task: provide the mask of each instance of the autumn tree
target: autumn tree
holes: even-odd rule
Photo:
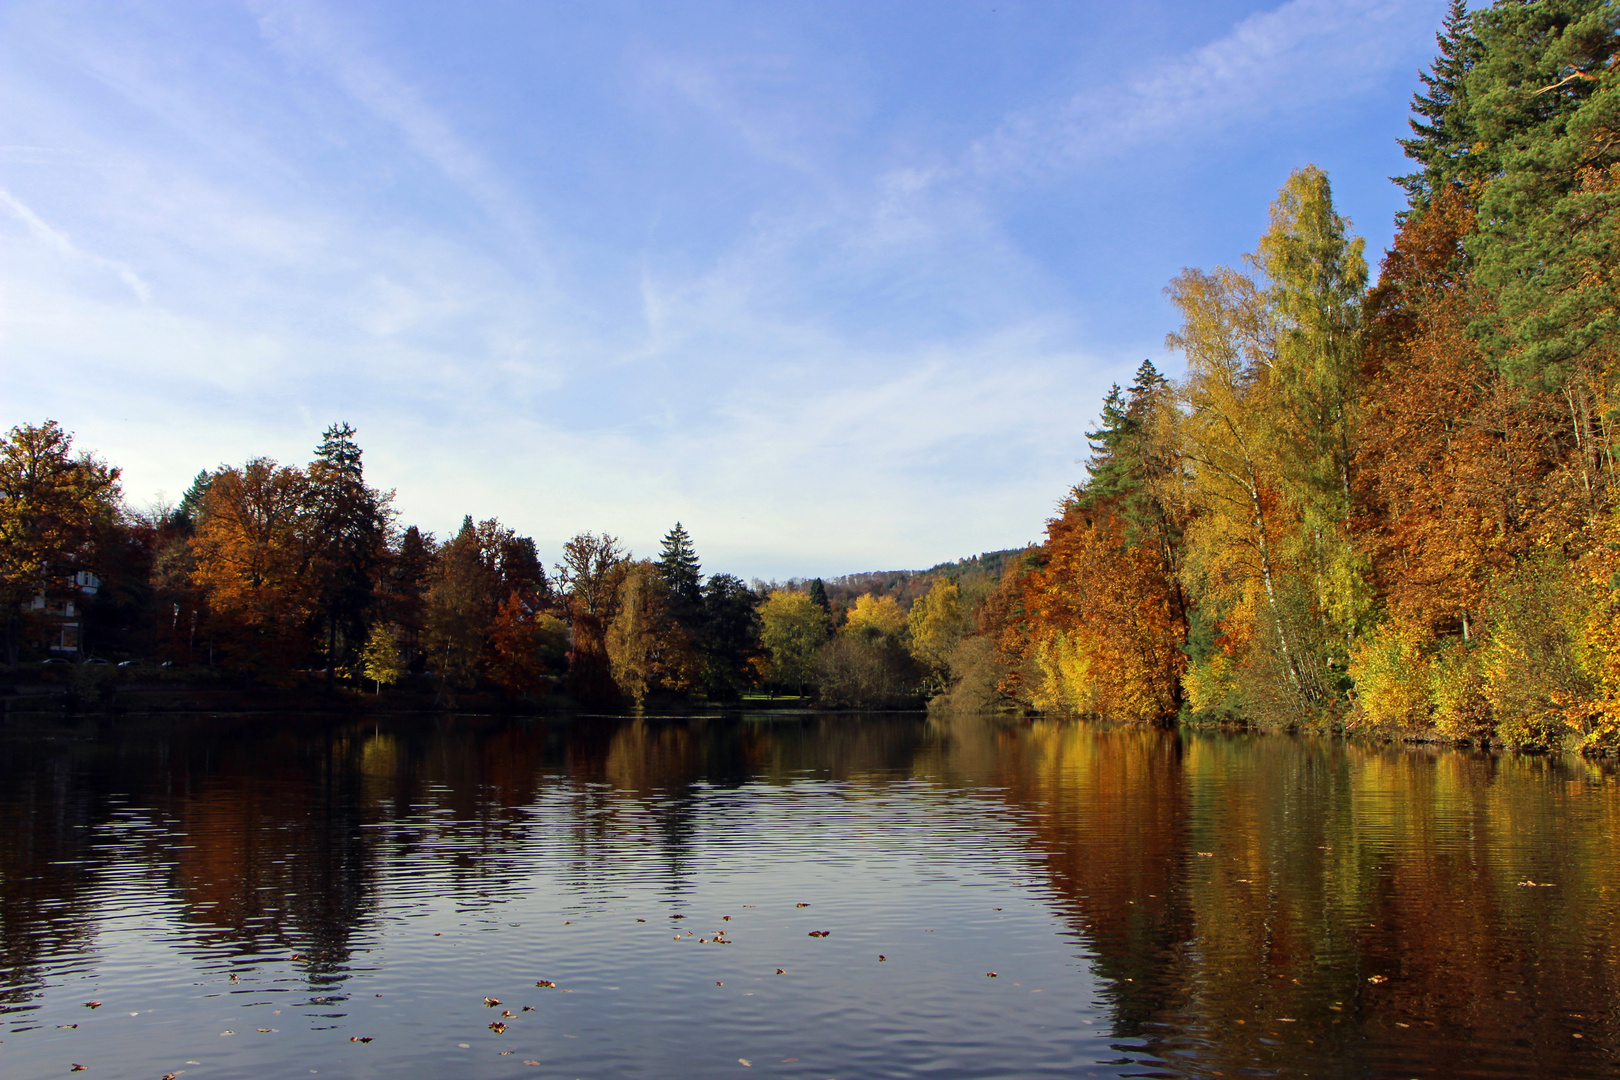
[[[950,658],[967,629],[967,614],[963,609],[960,587],[942,576],[935,580],[928,593],[914,604],[907,620],[912,653],[930,671],[939,687],[948,679]]]
[[[223,466],[209,481],[191,544],[193,559],[192,579],[203,593],[232,666],[284,680],[294,666],[312,659],[311,623],[318,609],[319,595],[310,567],[313,560],[307,475],[297,467],[279,465],[269,458],[255,458],[239,469]]]
[[[1352,465],[1361,412],[1361,308],[1368,277],[1363,240],[1348,236],[1349,222],[1334,211],[1327,175],[1312,165],[1293,173],[1271,207],[1271,224],[1252,260],[1268,281],[1265,296],[1273,326],[1273,355],[1263,386],[1279,492],[1299,523],[1288,544],[1299,561],[1311,568],[1314,608],[1330,621],[1343,646],[1335,651],[1341,668],[1345,653],[1366,623],[1370,598],[1364,585],[1364,570],[1351,545],[1349,522],[1352,506]]]
[[[69,589],[76,571],[95,569],[96,547],[117,523],[120,512],[119,471],[85,453],[72,451],[72,436],[51,420],[37,427],[24,425],[12,428],[0,443],[0,603],[5,609],[7,663],[15,667],[18,656],[19,609],[23,602],[37,595],[59,596]]]
[[[673,597],[662,565],[646,560],[630,563],[621,578],[616,612],[607,632],[606,647],[613,678],[620,691],[640,705],[649,694],[663,690],[684,693],[694,686],[697,675],[697,660],[683,627],[675,620],[672,610]]]
[[[378,694],[382,685],[392,685],[405,675],[405,664],[401,652],[398,636],[390,625],[378,621],[372,627],[360,657],[362,674],[374,682]]]
[[[562,620],[535,605],[518,591],[512,591],[499,606],[488,632],[488,677],[510,696],[516,697],[546,690],[548,673],[563,660],[567,646],[567,629]]]
[[[1106,396],[1097,430],[1086,432],[1091,451],[1085,480],[1071,492],[1059,517],[1049,522],[1040,558],[1022,575],[1018,607],[1023,612],[1024,692],[1030,704],[1040,708],[1143,720],[1165,720],[1179,711],[1187,635],[1186,606],[1180,580],[1184,525],[1174,507],[1183,477],[1173,446],[1162,439],[1163,413],[1173,407],[1171,386],[1150,362],[1143,361],[1128,391],[1115,385]]]
[[[554,571],[572,632],[572,645],[569,670],[569,691],[579,700],[603,706],[617,700],[605,636],[616,610],[620,585],[627,570],[628,559],[615,537],[587,532],[576,535],[564,547],[563,558]]]
[[[497,576],[480,544],[478,527],[466,516],[459,531],[439,552],[425,604],[424,648],[429,669],[439,675],[444,684],[468,689],[475,685],[484,659],[486,629],[493,623],[499,601]]]
[[[795,685],[802,697],[806,681],[813,675],[816,652],[827,639],[829,628],[826,612],[813,602],[806,593],[782,590],[770,593],[758,606],[761,623],[760,640],[770,659],[770,677],[775,683]]]

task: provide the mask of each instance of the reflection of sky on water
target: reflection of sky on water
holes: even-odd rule
[[[257,1069],[509,1075],[515,1059],[585,1075],[704,1074],[761,1056],[786,1074],[982,1076],[1058,1072],[1291,1075],[1301,1071],[1482,1074],[1553,1061],[1561,1075],[1619,1075],[1609,1006],[1620,965],[1611,937],[1617,788],[1607,770],[1585,763],[1090,727],[849,717],[546,724],[475,719],[344,725],[135,723],[104,737],[9,741],[0,774],[0,1067],[8,1077],[53,1075],[89,1057],[105,1071],[254,1076]]]

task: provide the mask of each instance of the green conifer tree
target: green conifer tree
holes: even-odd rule
[[[678,622],[689,623],[695,618],[702,606],[702,578],[701,567],[690,538],[680,522],[665,535],[658,566],[669,592],[671,610]]]
[[[1414,137],[1398,140],[1406,155],[1420,166],[1418,171],[1393,179],[1407,191],[1412,209],[1424,210],[1441,186],[1459,181],[1466,169],[1465,160],[1476,140],[1468,106],[1466,76],[1478,59],[1481,43],[1473,33],[1466,0],[1451,0],[1441,31],[1435,35],[1439,51],[1429,71],[1419,74],[1425,90],[1414,93],[1409,122]]]

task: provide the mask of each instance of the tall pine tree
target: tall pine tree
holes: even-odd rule
[[[1412,210],[1424,210],[1442,187],[1459,182],[1467,168],[1465,159],[1476,141],[1468,106],[1466,76],[1478,60],[1481,44],[1473,32],[1466,0],[1451,0],[1441,31],[1436,36],[1439,51],[1429,71],[1419,74],[1425,90],[1414,93],[1409,122],[1414,137],[1398,140],[1406,155],[1420,166],[1419,171],[1393,179],[1407,191]]]
[[[701,567],[690,538],[678,521],[664,537],[658,567],[669,592],[671,610],[678,622],[689,624],[696,618],[702,607],[702,578]]]

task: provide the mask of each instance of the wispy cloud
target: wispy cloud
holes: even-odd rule
[[[1290,0],[1279,7],[1249,15],[1224,36],[1183,55],[1152,62],[1117,85],[1090,87],[1056,104],[1018,112],[971,148],[966,161],[972,171],[990,176],[1047,172],[1110,161],[1158,143],[1215,138],[1235,126],[1258,124],[1280,113],[1299,113],[1333,99],[1344,99],[1387,76],[1391,66],[1408,62],[1413,40],[1422,41],[1437,22],[1444,6],[1436,0]]]
[[[51,227],[26,205],[4,188],[0,188],[0,203],[22,221],[34,238],[48,248],[75,261],[106,270],[114,275],[127,286],[136,299],[143,304],[151,302],[151,289],[127,263],[83,251],[73,242],[68,234]]]
[[[380,120],[398,130],[408,145],[488,214],[495,224],[527,235],[536,222],[532,210],[476,147],[459,135],[451,119],[373,53],[356,42],[330,8],[314,3],[258,3],[258,24],[267,42],[295,63],[313,65],[328,75],[355,101]]]

